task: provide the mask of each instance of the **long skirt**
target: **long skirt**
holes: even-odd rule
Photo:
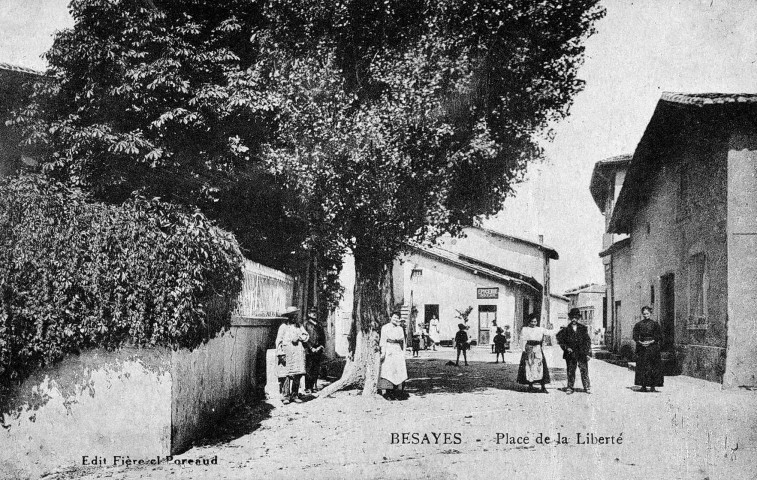
[[[664,378],[662,372],[662,366],[661,353],[658,342],[645,347],[637,343],[636,352],[636,360],[637,360],[634,385],[656,387],[663,386]]]
[[[550,377],[549,370],[543,352],[541,344],[531,345],[527,344],[522,354],[518,371],[517,382],[521,384],[530,384],[535,382],[547,384],[550,383]]]
[[[408,379],[404,352],[399,343],[386,343],[386,354],[384,360],[381,362],[378,389],[390,389],[401,384]]]

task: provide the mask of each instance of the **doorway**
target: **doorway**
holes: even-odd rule
[[[672,272],[661,277],[660,282],[660,314],[659,319],[663,338],[661,348],[664,351],[673,351],[675,342],[675,278]]]
[[[435,317],[439,319],[439,304],[428,304],[424,306],[424,328],[429,328],[430,320]]]
[[[478,345],[485,345],[490,343],[491,335],[491,327],[495,324],[497,317],[497,309],[496,305],[479,305],[478,309],[479,323],[479,332]]]

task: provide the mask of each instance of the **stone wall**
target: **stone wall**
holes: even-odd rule
[[[756,283],[757,275],[757,135],[736,135],[731,138],[728,159],[728,236],[727,240],[728,256],[728,338],[726,370],[723,380],[724,387],[757,386],[757,303]]]
[[[660,166],[647,189],[645,205],[635,214],[629,247],[622,253],[629,259],[624,269],[619,262],[613,266],[615,282],[614,301],[621,301],[620,336],[621,350],[633,347],[632,330],[635,323],[641,319],[640,308],[645,305],[653,305],[655,319],[662,324],[667,320],[661,310],[662,276],[671,275],[674,280],[673,340],[678,370],[683,374],[715,381],[722,381],[725,364],[728,282],[726,238],[727,162],[727,142],[704,132],[690,133],[686,142],[668,157],[659,159]],[[690,268],[689,259],[699,253],[705,254],[708,279],[706,323],[702,328],[691,328],[690,290],[689,285]],[[687,183],[685,198],[681,194],[681,175]]]
[[[0,434],[0,478],[16,479],[35,478],[61,467],[80,466],[84,464],[113,465],[114,456],[129,457],[134,460],[168,456],[185,450],[212,425],[221,419],[231,405],[238,400],[261,396],[266,382],[266,349],[272,348],[281,319],[272,315],[283,310],[293,299],[293,278],[249,261],[245,267],[245,299],[230,329],[192,351],[163,349],[123,349],[113,352],[94,350],[71,356],[27,379],[12,395],[2,410],[2,428]]]
[[[0,478],[17,479],[38,477],[61,466],[72,466],[94,461],[112,465],[114,456],[129,456],[133,459],[146,458],[169,454],[171,441],[171,353],[164,349],[123,349],[117,352],[91,351],[68,357],[57,365],[44,369],[28,379],[17,389],[4,410],[0,432]]]

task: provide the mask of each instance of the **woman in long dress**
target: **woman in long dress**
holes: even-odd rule
[[[378,390],[385,390],[387,395],[394,395],[408,378],[405,357],[405,333],[400,324],[400,312],[394,312],[391,316],[391,321],[382,327],[380,337],[381,362],[378,386]]]
[[[434,315],[430,321],[429,328],[429,336],[433,351],[437,350],[436,349],[436,345],[440,340],[439,319]]]
[[[301,379],[305,372],[305,344],[308,340],[309,336],[306,330],[297,323],[299,310],[295,307],[290,307],[283,315],[287,320],[279,327],[275,343],[277,356],[277,375],[279,380],[282,397],[282,403],[287,404],[293,401],[298,404],[302,402],[299,396],[299,388]]]
[[[664,379],[662,372],[661,348],[662,334],[660,325],[651,319],[652,313],[652,307],[646,306],[641,309],[643,319],[634,326],[633,331],[633,339],[636,343],[636,358],[637,362],[635,374],[635,385],[641,386],[640,392],[646,392],[648,386],[652,392],[656,392],[656,387],[662,387]]]
[[[523,351],[520,362],[517,380],[518,384],[525,384],[529,385],[529,390],[534,390],[534,383],[540,383],[542,392],[547,394],[546,384],[550,383],[550,376],[548,367],[543,352],[543,340],[545,336],[551,335],[550,331],[538,326],[538,320],[536,315],[530,317],[529,324],[522,328],[520,336],[520,345]]]

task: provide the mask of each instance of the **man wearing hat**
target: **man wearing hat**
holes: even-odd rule
[[[275,342],[277,358],[277,375],[279,380],[283,403],[287,404],[293,401],[298,403],[302,401],[299,397],[299,389],[301,378],[305,371],[305,345],[309,338],[307,331],[298,325],[299,307],[288,307],[281,315],[285,320],[279,328]]]
[[[317,391],[317,381],[318,381],[325,343],[325,333],[323,328],[317,319],[317,310],[311,307],[308,311],[307,318],[304,327],[308,334],[309,338],[306,345],[305,392],[307,394]]]
[[[577,322],[581,315],[579,308],[572,308],[569,313],[570,324],[561,330],[556,337],[558,342],[564,353],[563,357],[566,361],[568,384],[566,393],[572,394],[574,390],[574,386],[577,366],[580,371],[583,386],[586,393],[591,393],[588,369],[588,360],[591,354],[591,340],[586,326]]]

